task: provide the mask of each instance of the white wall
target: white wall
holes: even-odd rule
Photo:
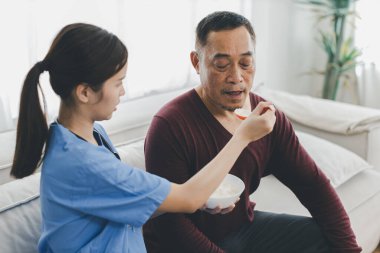
[[[310,10],[298,4],[293,0],[254,0],[252,6],[252,16],[251,20],[254,26],[257,36],[257,72],[255,82],[256,86],[262,82],[267,86],[276,89],[288,91],[297,94],[307,94],[317,96],[322,88],[322,76],[306,74],[314,69],[323,70],[325,65],[326,57],[316,41],[316,30],[314,26],[315,19]]]

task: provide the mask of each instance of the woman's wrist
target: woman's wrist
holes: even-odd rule
[[[235,144],[242,147],[243,149],[252,141],[250,141],[246,138],[244,138],[241,134],[237,132],[238,133],[235,133],[232,137],[230,141]]]

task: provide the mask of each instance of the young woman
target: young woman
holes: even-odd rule
[[[125,91],[122,82],[126,75],[128,54],[125,46],[116,36],[96,26],[78,23],[65,26],[55,38],[44,60],[35,64],[28,73],[22,89],[15,155],[11,174],[18,179],[32,174],[41,162],[43,163],[41,177],[42,234],[39,243],[39,251],[44,252],[146,252],[141,229],[143,224],[156,212],[193,212],[202,206],[221,182],[248,143],[256,140],[271,132],[275,121],[274,110],[268,103],[261,103],[241,125],[221,152],[196,175],[183,184],[173,184],[164,179],[137,169],[132,168],[121,162],[113,145],[102,127],[94,121],[110,119]],[[59,117],[48,127],[45,116],[40,104],[38,89],[40,73],[49,71],[51,87],[61,99]],[[268,107],[273,109],[261,115],[262,111]],[[45,151],[41,160],[44,147]]]

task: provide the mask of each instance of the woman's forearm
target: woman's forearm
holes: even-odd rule
[[[213,159],[197,173],[187,181],[184,183],[179,185],[173,183],[171,191],[168,197],[159,208],[158,211],[163,212],[194,212],[203,205],[220,184],[231,169],[243,150],[250,143],[237,136],[233,136],[223,149],[219,152],[215,158]]]

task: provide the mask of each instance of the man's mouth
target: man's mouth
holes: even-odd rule
[[[224,95],[225,94],[231,97],[239,97],[245,92],[243,91],[224,91]]]

